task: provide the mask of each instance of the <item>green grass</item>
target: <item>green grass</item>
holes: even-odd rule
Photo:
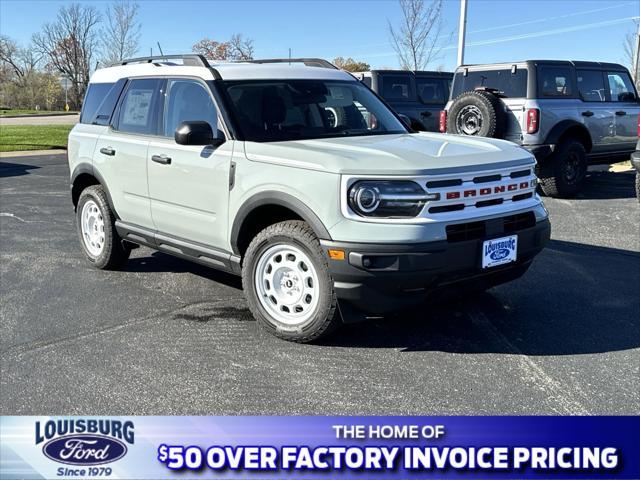
[[[2,125],[0,128],[0,152],[33,150],[60,149],[66,149],[68,134],[74,125]]]
[[[0,117],[12,116],[27,115],[57,115],[67,113],[74,113],[76,112],[53,111],[40,110],[20,109],[0,109]]]

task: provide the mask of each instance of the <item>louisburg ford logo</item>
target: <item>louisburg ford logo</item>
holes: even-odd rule
[[[72,465],[85,466],[100,465],[113,462],[125,456],[128,450],[127,444],[132,445],[134,441],[134,422],[128,421],[93,419],[66,419],[62,420],[50,420],[42,424],[38,420],[35,425],[35,445],[45,442],[42,448],[44,455],[56,462]]]
[[[484,254],[489,256],[492,260],[496,261],[501,260],[508,257],[511,251],[515,250],[515,240],[511,238],[507,240],[489,244],[485,246],[485,250]]]

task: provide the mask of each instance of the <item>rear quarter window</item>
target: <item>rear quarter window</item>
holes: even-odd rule
[[[524,68],[517,68],[514,74],[510,69],[485,70],[481,71],[468,71],[466,77],[463,72],[456,72],[453,83],[452,92],[452,99],[464,92],[473,90],[481,87],[492,88],[501,92],[505,97],[514,98],[527,98],[527,92],[528,71]]]
[[[94,83],[89,85],[82,107],[80,121],[82,123],[91,124],[94,120],[98,109],[116,83]]]
[[[394,101],[407,101],[414,100],[415,96],[412,78],[408,75],[384,75],[382,78],[382,96],[385,100]]]
[[[542,65],[538,67],[538,95],[545,98],[559,98],[574,97],[575,93],[575,89],[573,79],[573,71],[571,67],[557,66],[548,66]]]

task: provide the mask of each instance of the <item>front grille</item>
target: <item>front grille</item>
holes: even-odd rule
[[[459,242],[483,238],[486,234],[486,227],[484,221],[479,221],[475,222],[451,225],[446,226],[447,240],[449,242]]]
[[[446,227],[447,241],[453,243],[472,240],[483,239],[486,235],[486,221],[477,221],[473,222],[449,225]],[[511,215],[497,220],[502,220],[502,233],[507,234],[512,234],[525,229],[535,226],[536,222],[535,214],[532,212],[527,212],[519,214]]]
[[[533,227],[536,223],[535,214],[532,212],[525,212],[527,213],[518,214],[510,216],[504,218],[504,233],[513,233],[524,229]]]
[[[532,166],[528,167],[519,166],[514,168],[454,175],[426,178],[424,184],[429,194],[438,194],[440,198],[428,202],[428,214],[443,215],[451,212],[466,211],[472,214],[472,209],[481,209],[530,199],[534,197],[537,182]]]

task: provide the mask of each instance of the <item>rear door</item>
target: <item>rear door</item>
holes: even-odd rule
[[[608,97],[605,86],[605,75],[603,71],[597,70],[578,69],[576,72],[578,90],[581,102],[578,109],[580,115],[591,136],[593,144],[593,153],[602,153],[611,149],[612,145],[614,130],[614,113],[610,103],[606,101]]]
[[[158,132],[158,110],[161,103],[161,91],[162,79],[133,79],[129,81],[117,108],[110,129],[98,138],[93,166],[103,177],[117,213],[123,221],[148,228],[153,228],[147,180],[147,152],[150,138]]]
[[[149,188],[153,221],[159,233],[218,248],[226,245],[229,185],[229,172],[234,143],[229,141],[218,147],[178,145],[174,139],[174,132],[180,123],[186,121],[207,121],[215,132],[222,126],[208,85],[200,80],[191,78],[172,78],[167,81],[165,100],[163,109],[161,135],[150,140],[147,157]]]
[[[435,132],[439,130],[439,112],[443,110],[449,96],[449,88],[450,80],[443,77],[432,77],[416,74],[416,81],[417,99],[420,103],[417,107],[419,118],[427,131]]]
[[[638,116],[640,110],[640,106],[638,103],[637,93],[629,75],[626,71],[608,71],[606,74],[606,85],[608,92],[611,106],[614,116],[614,134],[611,139],[613,148],[617,151],[634,151],[637,140]]]

